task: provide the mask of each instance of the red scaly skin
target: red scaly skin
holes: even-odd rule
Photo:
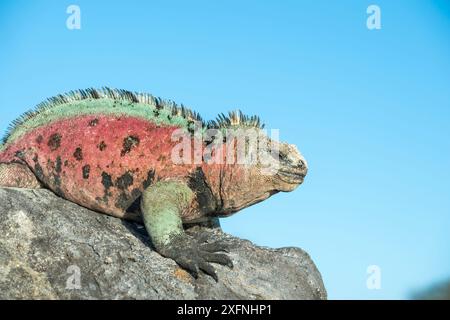
[[[178,143],[171,140],[172,132],[178,128],[174,126],[159,126],[147,120],[131,117],[92,115],[87,115],[74,118],[64,119],[36,129],[26,134],[7,147],[0,155],[0,163],[19,162],[27,164],[42,183],[58,195],[88,208],[116,216],[127,218],[126,212],[140,195],[144,189],[155,181],[171,178],[185,180],[199,165],[184,165],[174,164],[171,159],[172,148]],[[219,177],[221,170],[220,164],[207,167],[203,163],[205,173],[209,178],[213,193],[219,192]],[[188,216],[196,214],[194,206],[185,215],[186,220],[197,218]]]

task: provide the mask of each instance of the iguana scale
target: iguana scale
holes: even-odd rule
[[[261,174],[261,164],[209,163],[175,164],[170,156],[177,143],[172,137],[175,130],[184,129],[194,140],[193,125],[198,121],[207,128],[223,129],[241,127],[262,127],[258,117],[248,117],[236,112],[219,116],[216,120],[205,123],[198,114],[183,106],[145,94],[115,89],[104,88],[73,91],[48,99],[13,122],[6,135],[0,148],[0,186],[27,188],[48,188],[59,196],[90,209],[120,218],[138,220],[143,222],[157,251],[164,256],[171,258],[196,277],[200,269],[218,280],[215,271],[210,262],[233,266],[228,255],[219,252],[226,249],[222,243],[202,243],[184,233],[183,224],[214,221],[261,201],[280,191],[291,191],[302,183],[307,171],[306,162],[294,145],[279,143],[280,168],[277,173],[269,176]]]

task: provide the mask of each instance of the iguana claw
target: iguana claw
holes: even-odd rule
[[[233,264],[230,258],[226,255],[222,253],[216,253],[220,251],[228,251],[225,244],[216,242],[212,243],[201,243],[194,238],[186,234],[182,234],[173,238],[170,243],[159,250],[162,255],[172,259],[176,262],[183,268],[190,272],[197,279],[200,270],[209,275],[217,282],[218,278],[215,269],[210,263],[215,263],[225,265],[232,268]]]

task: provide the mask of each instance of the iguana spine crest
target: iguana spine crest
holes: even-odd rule
[[[117,101],[124,101],[132,103],[136,103],[145,104],[158,110],[163,109],[170,112],[174,116],[179,116],[189,121],[198,121],[203,127],[215,129],[234,127],[238,126],[249,127],[263,128],[264,126],[257,115],[250,116],[244,115],[241,110],[232,111],[227,115],[222,113],[218,115],[216,119],[205,122],[200,115],[200,114],[186,107],[182,104],[178,105],[171,100],[166,100],[159,98],[147,93],[135,92],[122,89],[114,89],[107,87],[103,87],[99,89],[93,88],[74,90],[51,97],[38,104],[36,107],[24,113],[16,119],[12,121],[2,139],[3,144],[8,143],[13,131],[17,128],[24,125],[28,120],[32,119],[41,113],[45,112],[55,107],[74,102],[90,99],[101,99],[108,98]]]

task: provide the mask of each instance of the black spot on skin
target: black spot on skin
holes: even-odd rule
[[[59,155],[54,162],[47,158],[47,168],[50,172],[48,178],[49,182],[47,184],[54,193],[61,197],[65,198],[65,195],[61,188],[61,179],[62,163],[61,158]],[[38,162],[37,154],[33,159],[35,163],[34,169],[36,177],[40,180],[44,182],[44,176],[42,168]]]
[[[83,160],[82,149],[79,147],[78,146],[73,154],[74,158],[78,161],[79,161]]]
[[[197,201],[200,209],[202,213],[211,213],[217,210],[217,202],[211,190],[206,181],[206,178],[203,171],[201,167],[197,167],[195,171],[190,174],[188,182],[188,185],[191,189],[196,195]]]
[[[129,207],[130,203],[130,198],[126,193],[122,192],[117,199],[115,203],[115,206],[118,208],[125,210]]]
[[[156,108],[155,110],[154,108],[153,113],[155,117],[159,117],[159,113],[160,114],[158,110]]]
[[[56,159],[55,169],[56,173],[60,174],[62,170],[62,163],[61,158],[59,155]]]
[[[108,197],[112,195],[111,194],[109,191],[109,190],[113,185],[111,175],[105,172],[102,172],[102,183],[104,187],[104,194],[102,200],[103,202],[108,203]]]
[[[15,152],[15,156],[20,159],[23,160],[25,156],[24,150],[19,150]]]
[[[153,170],[149,170],[147,174],[147,179],[143,181],[143,188],[145,189],[150,186],[153,182],[155,177],[155,171]]]
[[[43,137],[44,136],[40,135],[36,138],[36,142],[39,144],[41,144],[43,141]]]
[[[40,164],[39,165],[38,156],[39,155],[35,154],[32,160],[33,160],[35,164],[34,167],[34,172],[37,178],[43,183],[44,183],[44,177],[43,170]]]
[[[44,177],[43,170],[41,166],[37,161],[34,166],[34,172],[36,176],[40,181],[44,181]]]
[[[60,174],[61,170],[61,159],[58,155],[56,162],[54,162],[49,159],[48,160],[48,165],[47,163],[48,168],[53,168],[53,172],[51,175],[53,179],[53,183],[49,183],[49,184],[54,192],[56,194],[61,197],[65,198],[65,195],[61,188],[61,178]],[[35,176],[38,176],[37,172]],[[36,170],[36,165],[35,168]]]
[[[60,134],[59,133],[55,133],[50,136],[47,144],[49,147],[51,151],[53,151],[57,150],[60,146],[61,142],[61,138],[62,138]]]
[[[96,118],[94,119],[90,121],[89,121],[88,125],[92,127],[95,127],[99,122],[100,121]]]
[[[135,136],[129,136],[123,139],[123,148],[121,152],[121,156],[123,156],[131,151],[131,149],[139,145],[140,141],[139,137]]]
[[[60,176],[55,174],[54,176],[53,174],[54,182],[54,192],[61,197],[65,197],[65,195],[61,188],[61,178]]]
[[[138,212],[140,209],[140,198],[142,194],[143,193],[137,188],[132,190],[131,195],[126,194],[128,193],[123,192],[121,193],[115,203],[116,207],[128,212]]]
[[[90,165],[86,165],[82,167],[82,171],[83,179],[87,179],[89,178],[90,170]]]
[[[104,151],[105,150],[107,146],[105,142],[103,141],[101,141],[99,145],[98,146],[98,147],[100,151]]]
[[[113,186],[111,175],[105,172],[102,172],[102,183],[106,191]]]
[[[64,166],[67,167],[68,165],[68,160],[65,160],[64,162]]]
[[[131,186],[133,183],[133,176],[128,170],[127,172],[118,178],[117,178],[116,182],[116,186],[120,189],[123,190],[127,190],[129,186]]]

